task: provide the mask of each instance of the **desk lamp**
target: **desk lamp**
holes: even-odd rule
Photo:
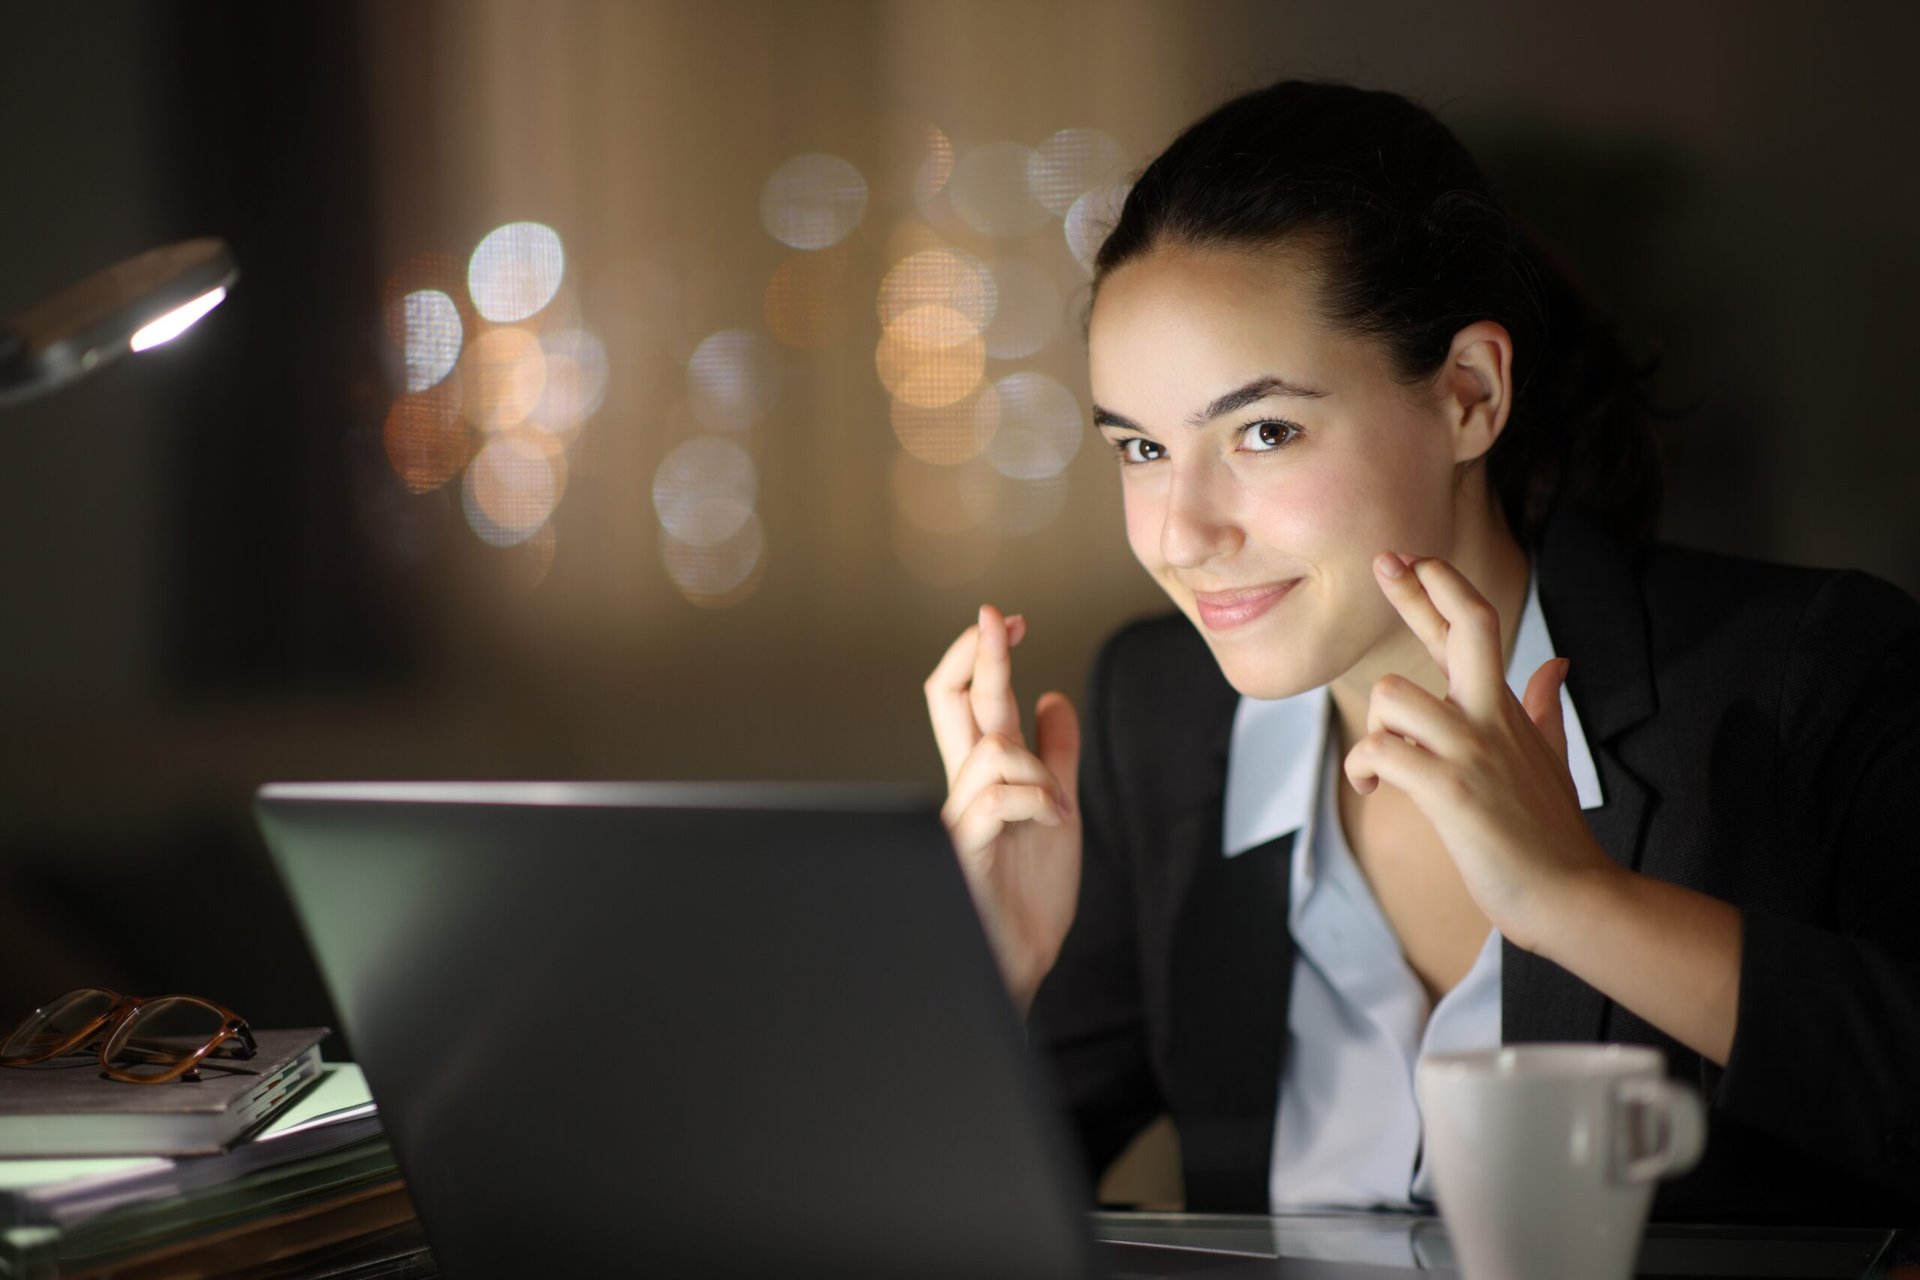
[[[113,265],[49,298],[11,320],[0,321],[0,408],[48,393],[82,377],[126,351],[141,351],[177,336],[222,301],[239,272],[226,243],[216,238],[199,238],[144,252]]]

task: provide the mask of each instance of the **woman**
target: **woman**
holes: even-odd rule
[[[986,606],[927,681],[928,706],[950,783],[944,814],[1009,986],[1051,1062],[1095,1173],[1154,1115],[1170,1111],[1180,1135],[1189,1209],[1420,1206],[1431,1198],[1410,1069],[1421,1053],[1531,1040],[1631,1041],[1659,1046],[1710,1104],[1709,1152],[1696,1172],[1661,1189],[1656,1215],[1920,1222],[1920,607],[1868,576],[1776,567],[1647,544],[1658,496],[1653,447],[1631,376],[1607,327],[1499,203],[1459,141],[1425,111],[1392,94],[1289,81],[1232,101],[1191,127],[1141,175],[1098,259],[1088,338],[1095,425],[1117,453],[1131,550],[1183,614],[1126,627],[1099,654],[1083,730],[1064,696],[1041,697],[1029,746],[1012,689],[1009,654],[1027,625]]]

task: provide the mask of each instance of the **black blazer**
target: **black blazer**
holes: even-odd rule
[[[1898,589],[1861,573],[1788,568],[1660,546],[1627,551],[1577,513],[1552,523],[1534,561],[1539,596],[1602,780],[1606,803],[1586,814],[1597,840],[1621,865],[1731,901],[1744,915],[1737,1036],[1723,1071],[1556,966],[1508,943],[1502,957],[1502,1039],[1632,1042],[1664,1049],[1673,1075],[1696,1084],[1710,1105],[1708,1153],[1695,1172],[1660,1189],[1656,1217],[1920,1224],[1920,606]],[[1031,1041],[1047,1053],[1094,1177],[1151,1118],[1168,1111],[1180,1136],[1189,1209],[1264,1212],[1295,950],[1286,925],[1291,835],[1228,859],[1221,855],[1223,783],[1236,696],[1190,623],[1178,615],[1129,625],[1103,647],[1091,682],[1080,784],[1086,844],[1078,916],[1030,1014]]]

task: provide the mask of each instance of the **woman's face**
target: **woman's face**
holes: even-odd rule
[[[1101,284],[1088,338],[1096,425],[1119,454],[1127,529],[1133,553],[1204,636],[1231,685],[1246,695],[1274,699],[1324,684],[1412,639],[1373,577],[1372,559],[1382,551],[1448,556],[1455,542],[1458,438],[1440,407],[1394,382],[1376,345],[1331,333],[1314,311],[1309,259],[1299,250],[1218,250],[1163,246],[1113,271]]]

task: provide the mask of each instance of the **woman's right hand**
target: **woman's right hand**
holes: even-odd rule
[[[1010,649],[1026,634],[1024,620],[983,605],[978,622],[956,639],[924,685],[930,716],[950,788],[942,813],[1008,988],[1023,1016],[1040,983],[1053,965],[1074,916],[1081,868],[1081,825],[1077,801],[1078,721],[1070,701],[1060,693],[1047,693],[1037,700],[1034,749],[1026,745],[1011,681]]]

